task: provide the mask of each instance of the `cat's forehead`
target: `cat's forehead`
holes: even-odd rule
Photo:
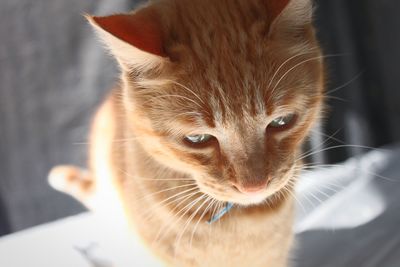
[[[166,47],[169,53],[173,54],[183,48],[183,56],[189,57],[193,60],[197,60],[204,64],[211,64],[216,61],[220,62],[224,59],[232,58],[233,55],[240,56],[251,56],[258,53],[260,49],[257,45],[262,37],[265,36],[271,23],[268,19],[270,16],[264,1],[253,0],[225,1],[191,1],[189,4],[183,1],[177,2],[177,6],[173,8],[175,14],[174,18],[169,18],[169,26],[166,36],[167,41]]]

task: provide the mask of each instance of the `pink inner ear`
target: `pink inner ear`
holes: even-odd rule
[[[283,11],[290,1],[291,0],[267,0],[267,6],[268,10],[271,14],[271,20],[275,20],[281,13]]]
[[[103,17],[93,17],[94,21],[102,28],[109,33],[141,50],[159,56],[166,57],[166,55],[163,46],[162,37],[162,33],[159,25],[155,18],[149,16],[148,12],[139,11],[138,13],[130,15],[115,15]]]

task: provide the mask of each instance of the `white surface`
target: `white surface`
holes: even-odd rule
[[[85,213],[56,222],[34,228],[30,230],[20,232],[0,239],[0,267],[123,267],[128,266],[153,267],[162,266],[144,248],[139,240],[133,236],[129,237],[123,226],[116,225],[110,220],[105,220],[103,216],[98,216],[89,213]]]
[[[382,214],[386,207],[386,202],[381,191],[378,190],[374,183],[374,179],[379,178],[390,182],[390,178],[380,177],[378,173],[380,169],[384,168],[385,162],[388,162],[391,155],[388,151],[381,150],[377,150],[367,154],[359,159],[351,159],[342,164],[332,167],[312,171],[304,174],[300,180],[297,189],[297,222],[295,226],[296,233],[304,232],[308,230],[325,229],[333,230],[353,228],[366,224]]]

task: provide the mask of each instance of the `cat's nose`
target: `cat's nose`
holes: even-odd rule
[[[260,181],[256,183],[252,183],[246,184],[247,183],[242,184],[238,183],[233,183],[233,186],[240,192],[245,194],[252,195],[259,193],[264,190],[265,190],[268,184],[268,180],[266,179],[267,180]]]

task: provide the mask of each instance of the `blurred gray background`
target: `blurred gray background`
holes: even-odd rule
[[[128,1],[114,1],[41,0],[37,1],[23,0],[2,0],[0,4],[0,37],[0,212],[0,228],[2,233],[11,232],[84,211],[80,205],[69,197],[56,192],[49,187],[46,179],[48,171],[54,166],[60,164],[72,164],[86,166],[86,138],[91,117],[96,107],[118,76],[115,62],[105,51],[97,40],[82,15],[83,13],[104,14],[131,9],[134,4]]]
[[[86,137],[90,119],[96,107],[118,76],[115,62],[104,50],[82,16],[83,12],[101,15],[131,10],[139,1],[119,0],[35,0],[1,0],[0,5],[0,227],[0,235],[16,231],[83,211],[83,207],[70,198],[52,190],[47,184],[47,174],[51,167],[60,164],[86,165]],[[326,53],[343,55],[329,59],[327,69],[329,73],[328,91],[335,90],[330,95],[334,97],[329,99],[330,112],[326,122],[320,129],[326,136],[335,133],[335,138],[349,144],[366,145],[376,147],[395,142],[400,140],[400,91],[398,87],[400,83],[399,67],[400,57],[400,2],[395,0],[374,1],[370,0],[318,0],[316,4],[316,23],[320,39]],[[318,160],[324,163],[338,162],[365,151],[360,149],[346,147],[320,153]],[[316,146],[327,138],[323,134],[315,133],[309,146]],[[338,141],[331,140],[324,145],[336,146]]]

